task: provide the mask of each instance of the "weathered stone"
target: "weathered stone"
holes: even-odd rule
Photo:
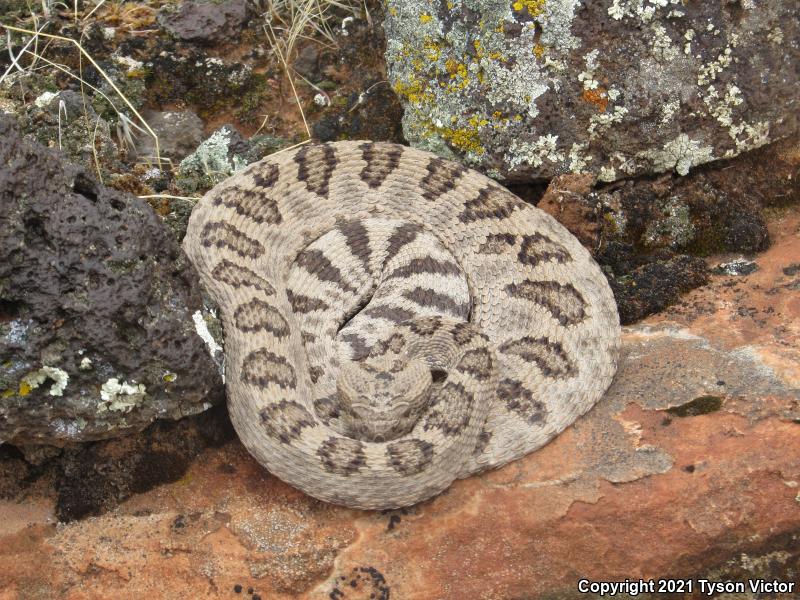
[[[62,445],[66,442],[99,439],[142,428],[157,418],[176,418],[202,411],[221,399],[220,374],[196,328],[193,313],[202,320],[203,308],[198,281],[170,232],[143,200],[98,185],[84,169],[63,163],[57,153],[22,139],[11,118],[0,114],[0,208],[4,227],[0,228],[0,386],[0,441]]]
[[[404,131],[411,144],[447,155],[457,154],[470,165],[513,181],[550,177],[565,172],[592,173],[602,181],[673,170],[682,175],[695,165],[737,154],[798,131],[800,28],[795,0],[771,0],[758,4],[735,0],[724,3],[634,0],[522,0],[502,2],[491,0],[389,0],[386,24],[389,79],[405,106]]]
[[[195,150],[203,140],[203,123],[196,113],[188,111],[147,111],[143,113],[143,118],[158,136],[160,156],[169,158],[174,161],[181,160]],[[136,149],[139,156],[153,160],[156,154],[155,140],[149,135],[142,134],[136,144]]]
[[[229,43],[238,39],[238,35],[246,24],[250,14],[250,9],[246,0],[224,0],[220,1],[204,0],[185,0],[175,12],[170,9],[164,9],[158,16],[159,24],[176,37],[183,40],[199,43]]]

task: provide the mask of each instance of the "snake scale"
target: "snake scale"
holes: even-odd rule
[[[441,492],[457,479],[513,461],[545,444],[593,406],[609,386],[616,369],[620,332],[615,302],[604,275],[581,244],[554,219],[481,174],[423,151],[389,143],[340,142],[305,146],[269,157],[244,169],[209,191],[193,209],[183,247],[198,271],[203,285],[220,309],[225,338],[225,365],[229,412],[238,435],[249,452],[274,475],[320,500],[365,509],[382,509],[411,505]]]

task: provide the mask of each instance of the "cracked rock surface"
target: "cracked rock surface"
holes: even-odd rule
[[[173,419],[202,411],[223,398],[220,375],[202,339],[197,334],[193,314],[203,309],[199,283],[173,236],[144,201],[98,184],[85,169],[63,162],[57,153],[22,138],[10,117],[0,115],[0,316],[0,441],[18,444],[54,444],[100,439],[143,428],[159,417]]]

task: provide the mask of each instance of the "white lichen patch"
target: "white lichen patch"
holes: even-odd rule
[[[54,381],[48,392],[50,396],[62,396],[69,380],[69,374],[60,368],[44,366],[38,370],[27,374],[22,380],[23,384],[27,385],[28,391],[38,388],[48,379]]]
[[[610,126],[615,123],[621,122],[626,114],[628,113],[628,109],[622,106],[615,106],[612,110],[592,115],[588,129],[589,137],[594,138],[600,133],[605,130]]]
[[[34,101],[35,106],[41,109],[45,108],[50,104],[52,100],[58,96],[58,93],[48,92],[50,91],[44,91],[41,95],[37,97]]]
[[[527,165],[536,167],[541,165],[545,161],[557,162],[563,159],[563,154],[557,150],[557,144],[558,136],[550,135],[541,136],[533,142],[520,142],[516,139],[512,144],[510,150],[506,155],[506,160],[511,169],[521,165]]]
[[[192,317],[195,324],[195,329],[197,333],[205,343],[208,348],[210,354],[213,358],[224,350],[222,348],[217,342],[209,330],[206,322],[200,310],[196,310]]]
[[[595,77],[595,72],[597,68],[597,57],[599,53],[599,49],[595,49],[587,54],[584,58],[585,59],[586,67],[584,71],[578,74],[578,80],[582,83],[584,90],[591,90],[595,89],[599,86],[599,82]]]
[[[680,99],[675,99],[665,103],[661,108],[661,118],[660,120],[661,124],[667,124],[673,119],[675,115],[678,111],[680,107]]]
[[[92,363],[91,359],[87,357],[83,357],[79,365],[79,370],[83,371],[87,371],[91,370],[93,366]]]
[[[722,51],[714,61],[706,64],[701,64],[698,71],[697,84],[701,86],[705,86],[716,80],[719,74],[726,68],[731,65],[733,59],[732,54],[732,47],[728,46]]]
[[[230,175],[246,166],[246,162],[236,155],[229,157],[232,132],[226,126],[216,131],[199,145],[195,152],[181,161],[179,168],[180,174],[200,173],[222,175]]]
[[[703,146],[698,140],[692,140],[687,134],[680,134],[677,138],[665,144],[662,149],[656,149],[641,153],[639,156],[651,161],[654,171],[666,171],[674,169],[679,175],[687,175],[691,167],[713,160],[713,149],[708,146]]]
[[[126,74],[129,74],[134,72],[139,71],[144,67],[144,63],[130,57],[116,55],[112,57],[115,62],[121,66],[125,68]]]
[[[714,117],[723,127],[729,128],[733,123],[733,108],[743,103],[741,91],[737,86],[728,83],[725,94],[721,97],[714,85],[709,86],[703,98],[704,103],[708,106],[710,115]]]
[[[616,170],[612,167],[606,166],[602,166],[599,171],[598,178],[599,181],[608,182],[614,181],[617,177]]]
[[[101,387],[101,399],[106,404],[101,404],[98,408],[98,412],[103,412],[109,410],[124,412],[128,412],[143,401],[146,395],[146,389],[143,384],[131,383],[124,381],[121,384],[118,378],[110,378]]]
[[[668,34],[665,27],[658,23],[651,24],[652,40],[652,49],[654,56],[663,61],[670,61],[678,57],[680,51],[678,47],[672,40]]]
[[[25,343],[28,330],[32,323],[31,319],[27,321],[17,320],[13,320],[6,325],[7,329],[4,335],[5,342],[9,345],[18,346]]]
[[[668,7],[670,5],[680,5],[683,0],[614,0],[608,10],[609,16],[616,20],[620,20],[627,17],[632,18],[636,18],[646,23],[651,22],[656,15],[658,10]]]
[[[588,148],[588,143],[574,143],[571,147],[568,155],[570,172],[575,173],[584,173],[589,161],[591,161],[593,157],[584,155],[584,151]]]

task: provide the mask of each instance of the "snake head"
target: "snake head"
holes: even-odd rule
[[[392,362],[381,366],[359,362],[350,362],[342,365],[337,381],[341,417],[343,425],[349,435],[365,441],[376,442],[390,441],[411,431],[426,407],[432,382],[431,372],[426,363],[418,359],[404,360],[395,358]]]

